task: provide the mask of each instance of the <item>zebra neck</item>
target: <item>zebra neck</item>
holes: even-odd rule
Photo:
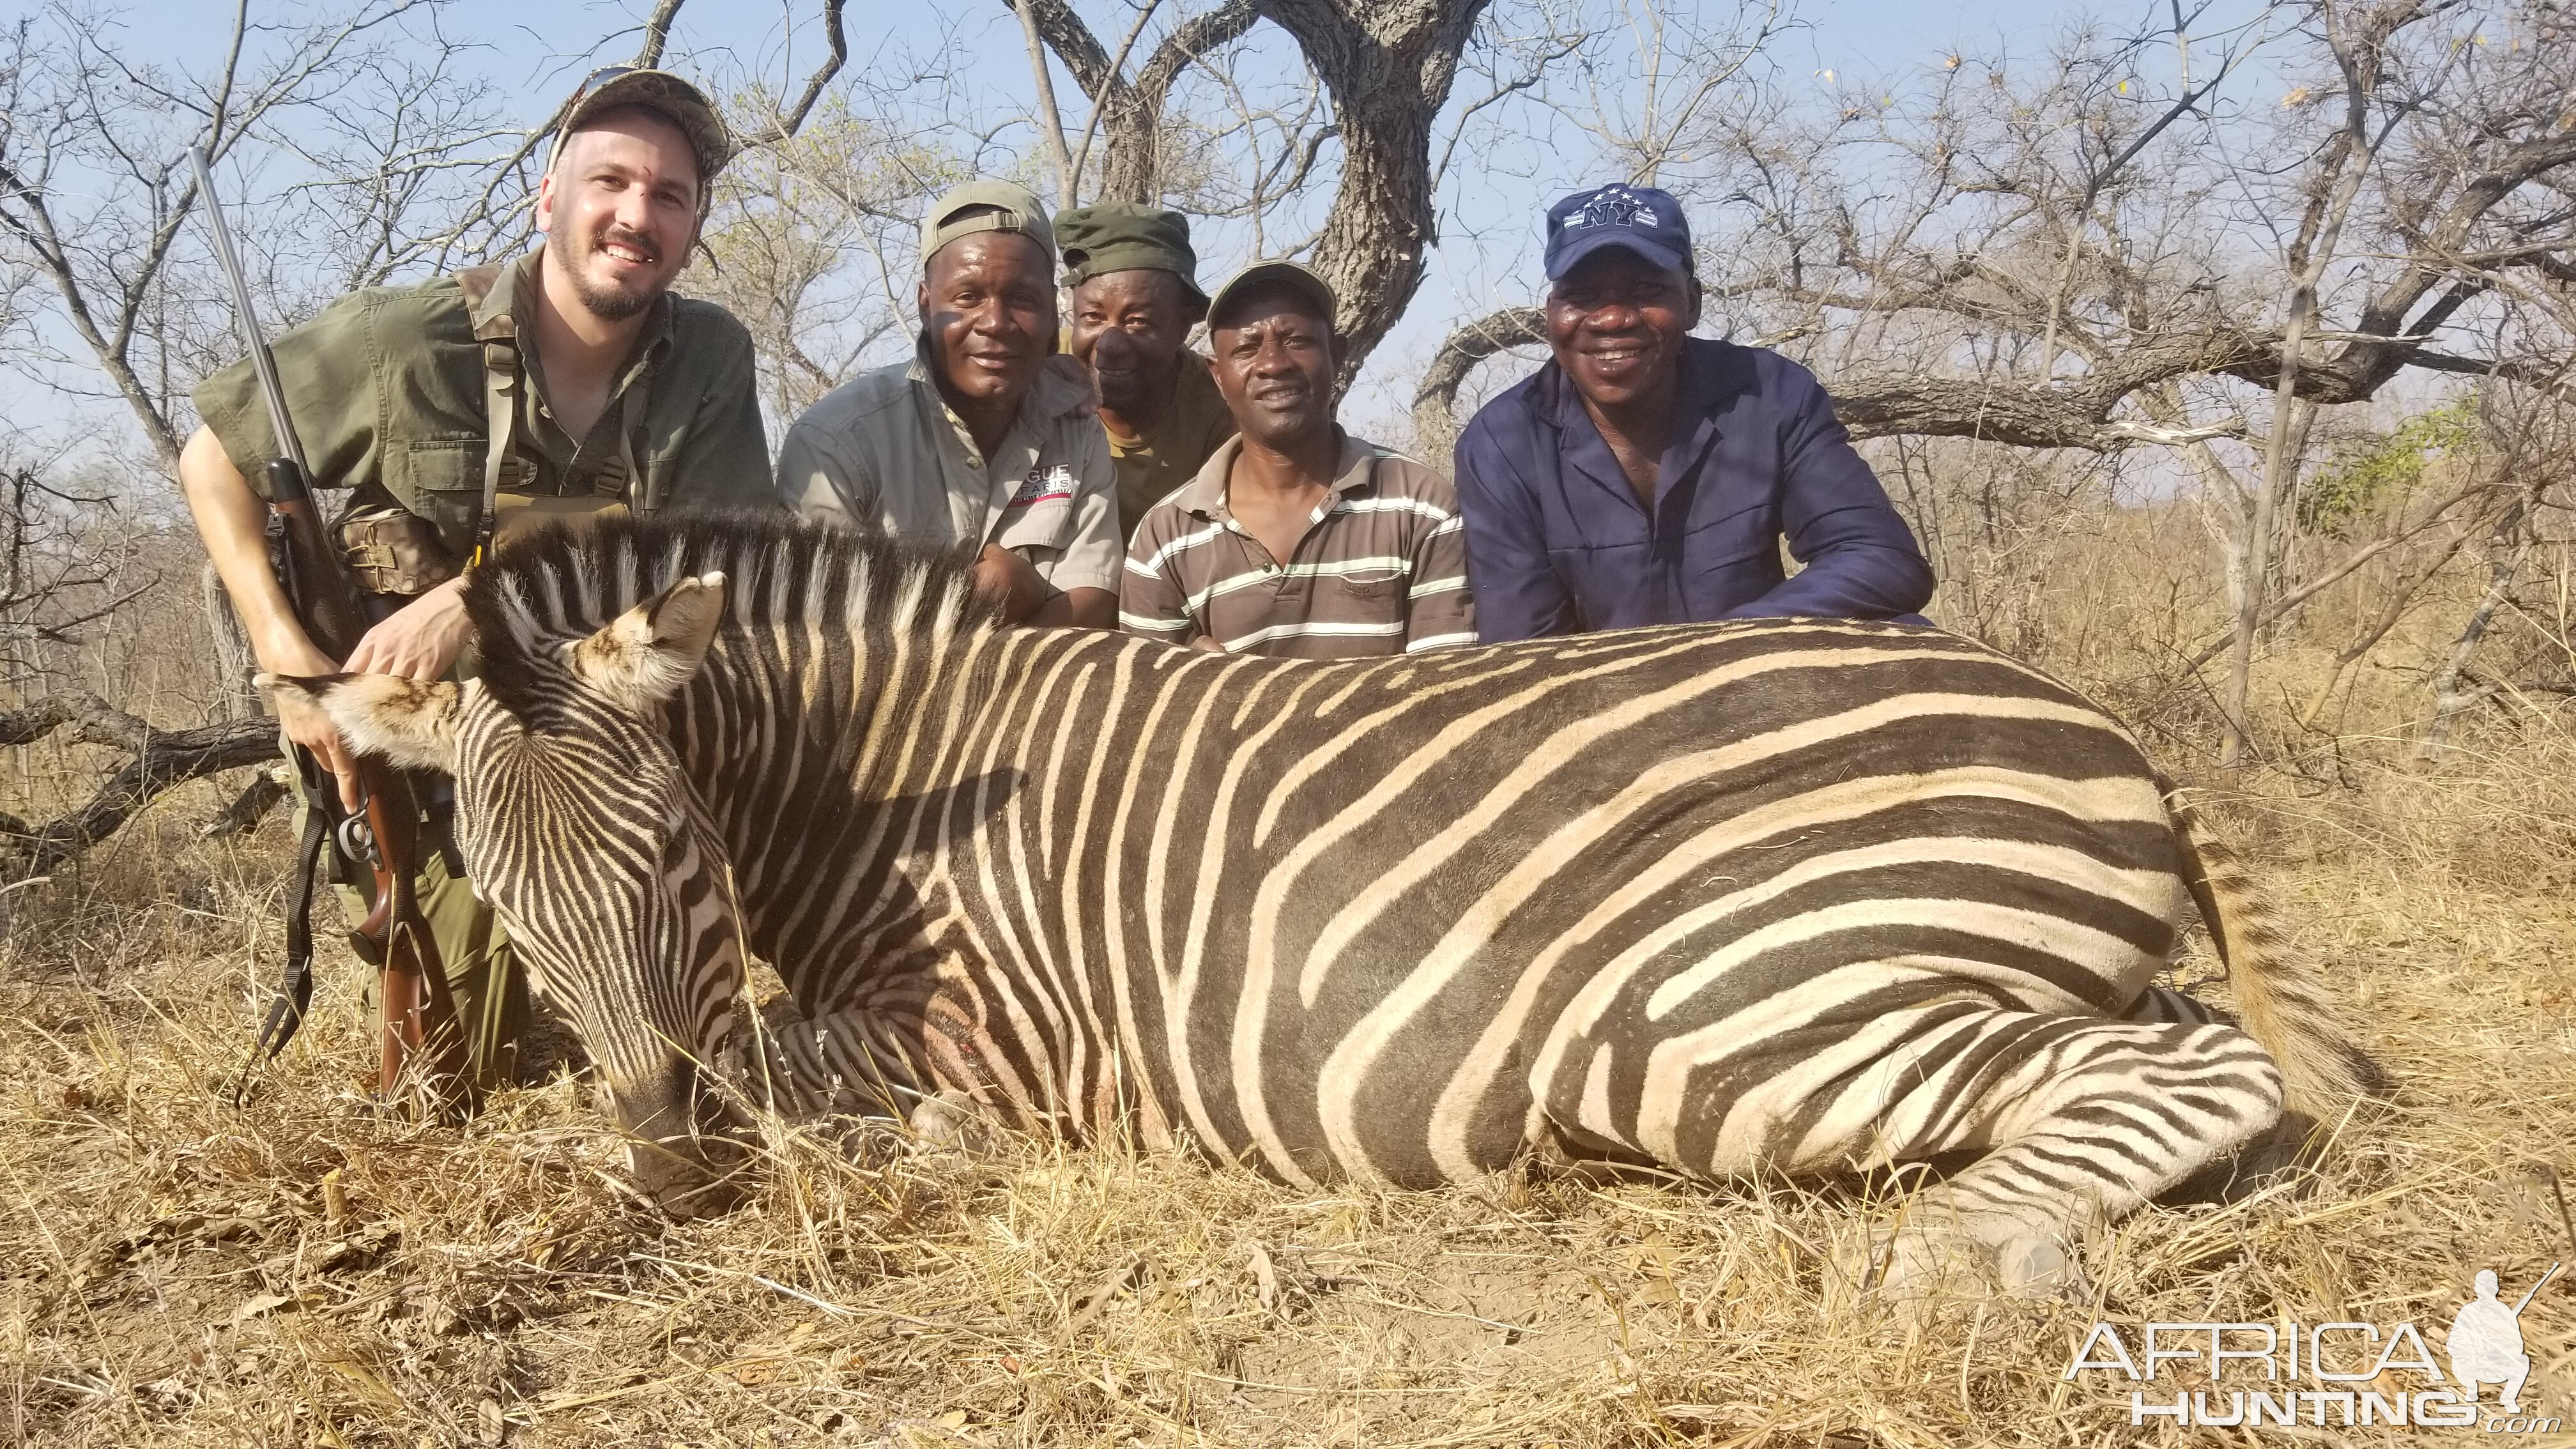
[[[809,624],[801,629],[749,629],[722,642],[677,708],[676,739],[685,767],[733,860],[747,935],[756,951],[774,964],[806,1010],[816,1013],[866,1005],[938,950],[927,926],[956,906],[951,847],[1018,787],[1012,735],[1030,726],[1005,708],[1017,693],[1009,685],[1069,651],[1116,648],[1115,638],[1092,631],[1004,629],[983,625],[892,631]]]

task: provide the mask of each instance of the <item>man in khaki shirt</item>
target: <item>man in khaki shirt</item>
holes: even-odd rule
[[[1085,369],[1053,351],[1058,328],[1051,228],[1037,197],[1010,183],[980,180],[954,188],[931,205],[922,228],[921,337],[913,360],[863,374],[827,394],[794,424],[782,444],[776,469],[780,497],[807,517],[976,551],[975,581],[1017,624],[1110,627],[1115,621],[1121,551],[1113,464]]]
[[[1176,212],[1123,202],[1107,202],[1060,212],[1054,224],[1070,293],[1067,351],[1091,368],[1100,393],[1100,417],[1117,464],[1120,516],[1129,541],[1147,510],[1182,487],[1237,428],[1210,374],[1208,359],[1183,345],[1189,330],[1206,315],[1207,299],[1198,289],[1186,218]]]

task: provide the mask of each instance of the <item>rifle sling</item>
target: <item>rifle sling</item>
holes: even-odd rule
[[[231,1092],[236,1109],[246,1103],[251,1073],[266,1062],[273,1061],[294,1038],[309,1007],[313,983],[313,948],[310,918],[315,875],[330,832],[327,812],[317,806],[307,809],[286,899],[284,974],[250,1054]]]

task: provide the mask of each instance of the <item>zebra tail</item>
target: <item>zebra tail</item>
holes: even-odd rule
[[[2287,1111],[2315,1123],[2334,1123],[2359,1099],[2382,1098],[2390,1088],[2387,1076],[2344,1025],[2313,962],[2295,948],[2265,895],[2233,850],[2220,840],[2168,780],[2160,778],[2185,864],[2185,879],[2228,974],[2243,1027],[2265,1048],[2282,1070]]]

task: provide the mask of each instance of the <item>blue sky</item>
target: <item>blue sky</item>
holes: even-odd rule
[[[1405,322],[1379,349],[1351,400],[1346,421],[1363,430],[1395,431],[1414,375],[1455,320],[1535,299],[1539,211],[1561,190],[1588,180],[1582,161],[1559,147],[1524,144],[1515,155],[1504,145],[1463,164],[1447,198],[1447,228]],[[1957,49],[2033,57],[2057,34],[2094,14],[2121,30],[2167,13],[2149,0],[2110,0],[2092,6],[2036,0],[1958,7],[1903,0],[1804,0],[1793,7],[1800,26],[1774,41],[1768,57],[1782,84],[1825,86],[1872,76],[1897,82]],[[637,43],[632,28],[650,0],[455,0],[436,22],[448,37],[475,42],[471,63],[507,97],[508,121],[534,125],[592,65],[629,58]],[[1032,88],[1018,23],[999,0],[974,5],[851,7],[852,67],[880,57],[929,52],[952,29],[965,43],[961,90],[992,99],[968,109],[987,123],[1029,111]],[[684,9],[671,45],[675,64],[707,74],[768,77],[777,85],[803,74],[821,53],[810,1],[750,3],[696,0]],[[129,0],[110,9],[140,50],[194,71],[212,67],[226,39],[231,8],[193,0]],[[1219,227],[1201,237],[1203,268],[1213,276],[1248,258],[1249,233]],[[1123,3],[1076,2],[1109,46],[1132,13]],[[1068,77],[1058,73],[1057,95],[1078,126],[1084,100]],[[253,20],[315,7],[279,0],[252,0]],[[1033,150],[1035,135],[1023,129],[999,138],[1006,145]],[[1729,4],[1706,11],[1712,21],[1736,12]],[[2249,0],[2226,0],[2222,10],[2251,9]],[[1314,197],[1315,216],[1330,194]]]

